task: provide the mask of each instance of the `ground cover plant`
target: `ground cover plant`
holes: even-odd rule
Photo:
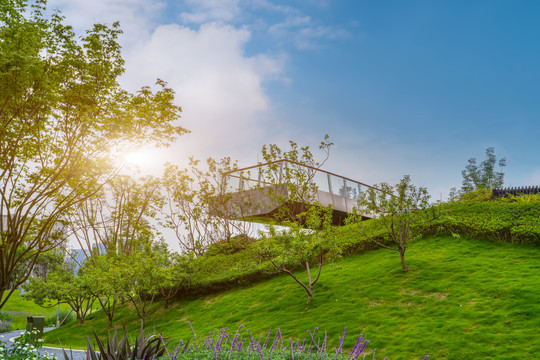
[[[369,348],[377,348],[377,357],[395,359],[421,359],[428,354],[430,358],[463,359],[533,359],[540,354],[540,345],[533,330],[540,328],[540,311],[537,300],[540,296],[539,248],[535,247],[449,236],[437,236],[412,242],[408,250],[410,272],[403,273],[399,266],[399,259],[383,249],[347,257],[335,263],[327,264],[318,283],[317,296],[308,304],[298,300],[304,291],[285,276],[279,276],[248,286],[171,303],[167,310],[157,304],[148,316],[146,327],[162,333],[172,341],[191,338],[190,320],[199,334],[208,334],[216,328],[236,328],[243,324],[257,339],[266,335],[270,327],[282,329],[284,338],[304,338],[306,329],[317,327],[328,330],[328,334],[340,334],[346,325],[349,333],[361,334],[372,341]],[[107,318],[98,311],[89,316],[87,325],[82,327],[72,324],[44,335],[47,344],[58,345],[58,339],[66,346],[86,348],[86,337],[94,327],[100,336],[106,335]],[[140,323],[130,306],[118,309],[117,324],[125,323],[130,332],[137,332]],[[346,338],[343,347],[349,350],[356,344],[352,338]],[[340,344],[332,338],[327,346],[336,347]],[[305,272],[298,271],[297,276],[305,276]]]

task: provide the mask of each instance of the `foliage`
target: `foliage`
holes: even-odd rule
[[[317,205],[317,193],[318,187],[314,180],[318,169],[322,167],[329,157],[329,153],[333,143],[329,141],[329,136],[325,135],[318,148],[325,154],[323,160],[316,160],[308,145],[300,148],[295,141],[289,141],[290,149],[285,151],[275,144],[264,145],[261,152],[262,157],[265,164],[259,167],[260,182],[255,188],[259,190],[270,199],[271,206],[277,206],[278,210],[274,217],[276,221],[298,222],[302,223],[304,219],[299,215],[305,212],[310,205]]]
[[[201,161],[190,159],[189,169],[180,169],[176,166],[168,165],[165,170],[163,178],[167,201],[164,226],[174,230],[182,251],[200,256],[213,245],[219,243],[228,243],[236,236],[249,236],[253,230],[250,222],[237,221],[233,218],[242,218],[250,206],[249,199],[242,197],[234,197],[229,191],[223,175],[237,168],[237,164],[226,157],[220,160],[208,158],[206,162],[206,168],[202,168]]]
[[[186,289],[192,285],[194,275],[200,270],[195,262],[193,254],[182,255],[175,252],[168,254],[168,265],[159,270],[161,273],[161,277],[159,285],[159,291],[161,296],[165,301],[164,309],[168,309],[169,301],[175,298],[181,289]]]
[[[87,281],[81,270],[78,277],[71,270],[63,268],[59,268],[49,274],[46,280],[38,277],[30,278],[28,283],[25,286],[26,292],[24,298],[32,300],[37,304],[44,307],[54,307],[62,303],[69,305],[76,315],[78,321],[82,324],[86,316],[91,310],[92,304],[96,298],[92,293],[91,286]]]
[[[463,192],[451,194],[449,197],[451,202],[468,201],[487,201],[492,200],[492,189],[475,189],[477,190],[472,190],[468,192]]]
[[[0,8],[0,136],[0,198],[2,202],[0,209],[0,309],[4,306],[14,289],[26,281],[41,254],[65,242],[64,226],[66,214],[77,204],[96,194],[119,171],[117,166],[122,153],[142,144],[168,145],[186,131],[177,122],[181,109],[174,104],[174,92],[161,80],[156,81],[156,92],[145,86],[133,94],[122,89],[117,80],[125,70],[118,40],[121,31],[117,22],[110,27],[97,24],[79,39],[56,11],[51,13],[45,9],[45,1],[35,1],[15,0],[3,2]],[[2,296],[9,286],[8,296]]]
[[[489,201],[469,201],[451,202],[437,206],[439,217],[430,224],[420,225],[416,230],[425,234],[455,234],[472,237],[519,244],[529,244],[540,245],[540,197],[529,196],[525,195],[510,199],[500,198]]]
[[[254,243],[256,239],[246,235],[235,235],[228,241],[223,240],[215,243],[209,246],[205,252],[205,255],[211,256],[221,254],[228,255],[240,252],[245,250],[250,247],[250,245]]]
[[[124,326],[122,338],[119,340],[117,328],[112,336],[108,336],[106,340],[106,346],[94,330],[94,336],[98,350],[96,351],[92,345],[90,340],[87,336],[88,347],[86,354],[87,359],[96,360],[100,360],[104,359],[111,360],[143,360],[160,358],[165,354],[167,345],[163,341],[162,337],[153,335],[145,336],[142,323],[140,333],[132,346],[126,330]],[[65,350],[63,350],[64,360],[72,360]]]
[[[334,230],[332,223],[332,209],[311,205],[306,212],[298,215],[304,218],[303,224],[308,228],[317,230],[308,230],[296,222],[286,222],[287,227],[282,230],[277,229],[273,224],[267,227],[268,233],[262,233],[256,248],[260,257],[269,261],[278,270],[291,276],[307,293],[309,303],[313,297],[313,287],[319,279],[324,261],[332,261],[339,256],[339,250],[336,244]],[[307,281],[300,280],[293,272],[298,266],[305,266],[307,275]],[[313,265],[317,266],[317,273],[313,278],[310,270]]]
[[[533,359],[540,351],[540,344],[533,329],[540,327],[540,310],[538,306],[540,274],[537,270],[539,248],[448,236],[436,236],[413,242],[407,251],[407,261],[413,271],[404,273],[396,265],[395,253],[384,250],[377,250],[343,258],[336,262],[325,265],[313,299],[309,304],[297,300],[306,293],[285,275],[208,295],[194,298],[185,298],[172,304],[167,311],[157,307],[148,317],[147,325],[166,335],[174,346],[181,339],[187,340],[192,333],[186,321],[192,322],[198,339],[212,333],[214,328],[235,329],[242,324],[250,330],[253,339],[266,338],[269,327],[280,328],[287,339],[308,336],[304,330],[317,326],[328,331],[328,349],[339,346],[337,335],[347,326],[349,334],[362,334],[372,341],[366,351],[377,348],[376,356],[403,359],[422,359],[418,355],[430,354],[429,359]],[[84,348],[89,326],[94,327],[100,336],[106,336],[107,317],[97,311],[85,327],[70,325],[45,334],[48,344],[58,344],[57,337],[63,343]],[[118,319],[127,326],[129,332],[138,333],[140,321],[130,306],[118,309]],[[343,347],[350,350],[354,346],[356,337],[347,335]],[[306,278],[305,269],[295,273],[300,277]],[[371,359],[369,352],[365,359]]]
[[[11,326],[12,320],[10,314],[6,312],[0,312],[0,333],[9,331]]]
[[[152,244],[159,233],[153,220],[164,204],[161,192],[161,181],[151,176],[141,177],[122,175],[114,178],[96,195],[79,204],[70,216],[69,227],[83,250],[86,263],[78,263],[87,274],[77,277],[83,279],[92,289],[92,296],[97,298],[103,310],[110,318],[110,327],[112,324],[116,303],[131,295],[132,286],[135,282],[134,275],[149,263],[141,260],[141,250],[162,246]],[[151,272],[148,276],[155,280],[156,272]],[[142,301],[145,305],[140,310],[146,307],[147,301]],[[132,299],[141,299],[138,295]],[[136,258],[143,262],[135,262]]]
[[[502,169],[506,166],[506,158],[502,158],[497,162],[493,146],[486,149],[486,159],[479,165],[477,165],[476,158],[470,158],[465,168],[462,172],[463,179],[461,191],[464,192],[469,192],[478,189],[490,189],[503,187],[504,179],[504,173]],[[494,170],[497,163],[501,171],[498,172]]]
[[[428,211],[430,197],[426,189],[422,187],[418,188],[411,183],[410,176],[406,175],[397,185],[391,186],[386,183],[381,183],[372,188],[368,188],[366,192],[361,193],[358,202],[358,207],[349,217],[348,222],[356,224],[356,229],[372,242],[384,248],[399,252],[403,272],[409,271],[405,261],[405,252],[411,240],[419,235],[414,225],[421,224],[431,220],[432,214]],[[384,226],[390,244],[378,240],[366,231],[361,220],[361,215],[369,215],[377,218],[377,222]]]
[[[133,305],[138,316],[140,317],[142,326],[144,327],[146,317],[151,308],[155,298],[160,292],[162,286],[169,286],[166,282],[170,273],[166,270],[171,267],[170,256],[167,246],[164,242],[140,241],[138,247],[128,256],[123,254],[117,255],[115,274],[118,278],[121,294],[127,298]]]
[[[42,355],[39,351],[43,344],[43,339],[37,338],[38,333],[36,329],[30,332],[26,331],[22,335],[15,339],[15,345],[9,346],[2,341],[2,336],[0,336],[0,359],[7,360],[52,360],[56,358],[54,356],[46,353]]]

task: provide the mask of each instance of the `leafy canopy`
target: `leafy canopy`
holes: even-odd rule
[[[462,172],[463,178],[461,192],[468,192],[479,189],[490,189],[502,187],[504,182],[504,174],[503,169],[506,165],[506,158],[502,158],[497,163],[494,148],[490,147],[485,150],[486,158],[481,164],[477,165],[476,158],[470,158],[465,168]],[[496,171],[494,167],[498,164],[500,171]]]
[[[46,0],[37,0],[29,6],[27,0],[11,0],[0,3],[0,148],[0,290],[0,309],[10,296],[2,296],[9,285],[13,290],[27,279],[41,254],[62,244],[64,216],[77,204],[94,195],[118,172],[118,164],[122,151],[129,151],[143,143],[164,147],[187,131],[178,124],[181,110],[174,102],[174,92],[161,80],[157,80],[154,90],[147,86],[134,93],[125,90],[118,84],[118,77],[124,73],[124,62],[117,39],[121,32],[118,22],[109,27],[98,23],[80,38],[76,37],[71,27],[63,23],[64,19],[58,12],[46,16]]]

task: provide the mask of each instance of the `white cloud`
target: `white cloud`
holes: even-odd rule
[[[185,4],[192,7],[191,12],[183,12],[179,15],[181,20],[187,23],[194,23],[198,24],[210,22],[229,22],[242,13],[239,4],[239,0],[186,0]]]
[[[178,25],[165,25],[157,28],[147,42],[140,44],[126,54],[126,84],[133,88],[137,85],[151,82],[157,77],[165,79],[176,92],[177,101],[183,108],[183,125],[193,132],[189,135],[184,136],[174,148],[178,153],[174,155],[185,157],[192,155],[200,157],[231,150],[244,144],[259,141],[263,133],[263,122],[259,119],[271,107],[263,86],[264,80],[281,78],[285,61],[281,58],[262,54],[251,57],[244,56],[244,48],[250,37],[249,31],[217,23],[203,24],[198,31]]]
[[[164,11],[168,9],[165,2],[158,0],[49,0],[49,9],[60,9],[66,17],[66,23],[73,25],[76,32],[81,34],[95,23],[112,23],[119,20],[125,33],[120,37],[127,71],[121,80],[124,86],[133,91],[144,85],[153,84],[156,78],[164,79],[175,90],[177,102],[183,108],[182,125],[193,132],[178,139],[178,143],[161,154],[164,160],[173,161],[193,155],[199,158],[209,156],[234,155],[234,149],[246,153],[245,148],[258,148],[261,142],[267,142],[265,120],[272,107],[263,86],[268,81],[287,81],[283,74],[286,57],[282,55],[273,55],[262,53],[247,56],[244,51],[252,36],[246,27],[236,27],[222,23],[240,15],[239,0],[187,0],[186,4],[191,6],[191,12],[181,13],[185,20],[201,23],[198,30],[176,24],[159,24]],[[173,19],[178,16],[167,16]]]
[[[291,42],[297,48],[303,50],[312,50],[320,47],[320,40],[330,40],[347,37],[349,34],[346,30],[340,27],[330,26],[315,25],[309,16],[297,15],[289,16],[283,22],[275,24],[269,27],[268,32],[275,38],[285,42]]]
[[[94,0],[90,1],[84,0],[49,0],[48,5],[49,9],[54,10],[59,9],[66,18],[66,23],[73,26],[77,34],[83,34],[85,30],[90,29],[94,23],[104,23],[110,25],[118,20],[125,35],[120,38],[120,43],[125,47],[129,47],[138,42],[148,37],[152,28],[157,26],[156,20],[159,16],[166,6],[165,1],[157,0]]]

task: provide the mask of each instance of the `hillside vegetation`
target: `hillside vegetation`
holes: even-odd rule
[[[448,236],[436,236],[413,242],[408,251],[408,262],[413,271],[402,274],[399,264],[399,258],[392,252],[382,249],[344,258],[340,261],[325,266],[311,303],[306,305],[303,290],[286,276],[279,276],[245,287],[176,302],[167,310],[157,306],[147,321],[147,329],[153,329],[174,340],[191,338],[191,331],[187,322],[191,321],[198,336],[205,335],[217,328],[227,327],[233,330],[242,324],[256,336],[265,336],[269,328],[280,328],[286,337],[309,337],[305,330],[317,328],[327,331],[334,347],[347,326],[346,347],[351,347],[359,333],[371,341],[370,348],[377,348],[377,358],[387,356],[391,359],[420,359],[427,354],[433,359],[536,359],[540,353],[540,346],[535,329],[540,328],[540,308],[537,303],[540,296],[540,253],[538,248]],[[84,348],[91,327],[102,335],[106,335],[107,320],[97,312],[90,316],[86,326],[72,324],[47,334],[46,342]],[[117,318],[118,325],[124,323],[134,335],[140,323],[128,306],[123,307]]]
[[[437,206],[436,217],[432,222],[416,226],[415,230],[423,236],[438,235],[468,236],[472,238],[506,242],[516,244],[540,245],[540,196],[524,196],[512,199],[492,200],[484,196],[477,199],[442,204]],[[253,248],[253,243],[241,238],[237,238],[227,244],[216,245],[208,251],[208,254],[197,259],[200,271],[193,276],[191,283],[186,285],[180,295],[200,295],[213,293],[239,286],[244,286],[274,276],[276,272],[269,262],[260,260]],[[377,247],[367,240],[364,231],[372,237],[383,242],[388,240],[388,232],[377,220],[369,220],[363,225],[364,229],[360,230],[355,226],[345,226],[337,230],[337,242],[343,256],[358,254]]]

